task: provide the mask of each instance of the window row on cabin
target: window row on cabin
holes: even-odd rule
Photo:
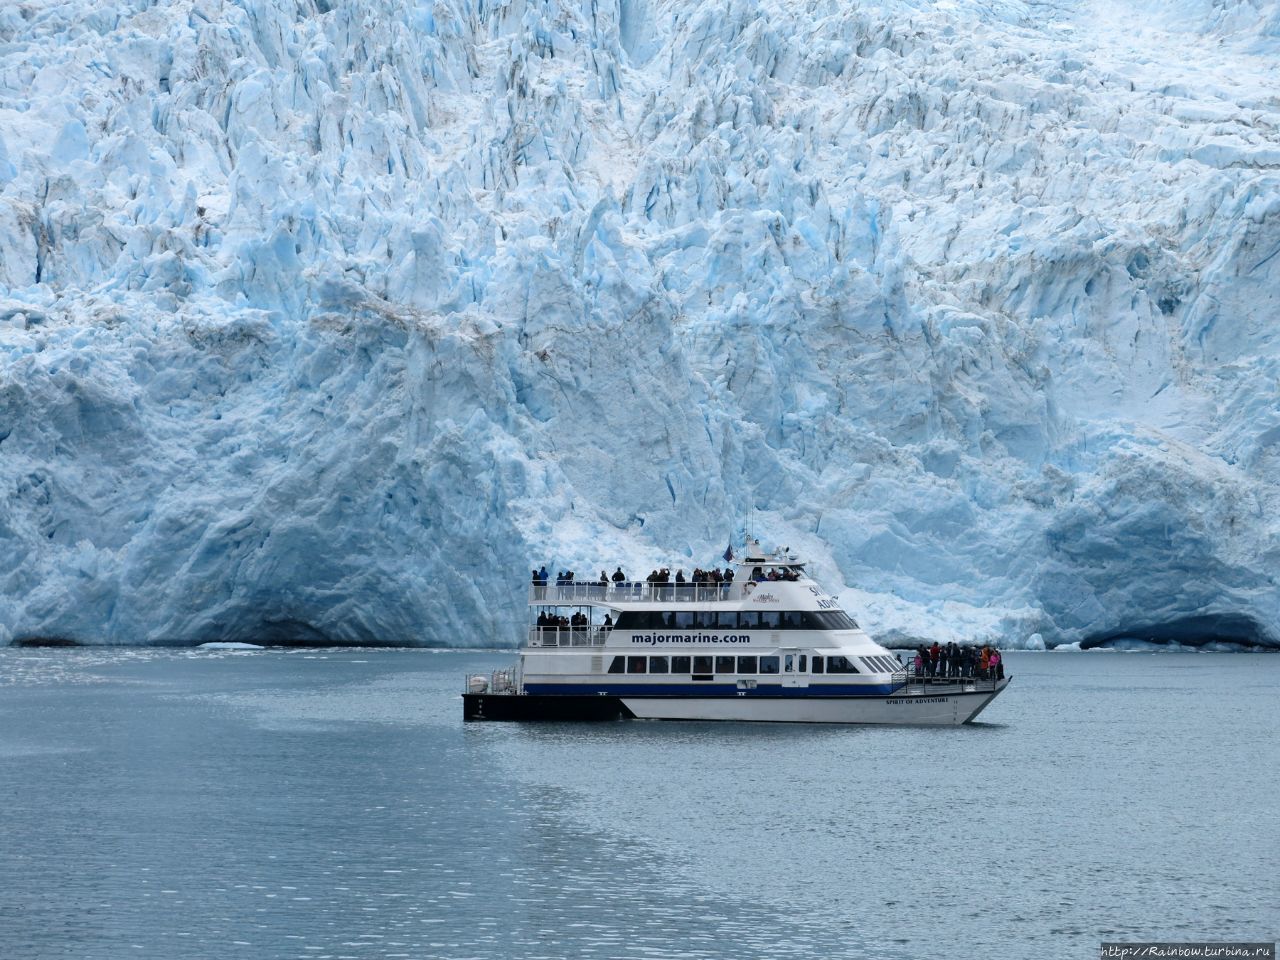
[[[614,656],[608,669],[609,674],[697,674],[776,675],[782,673],[855,674],[860,672],[854,662],[854,658],[800,654],[752,656],[720,655],[716,656],[650,655]]]
[[[842,611],[707,610],[703,611],[624,611],[614,625],[617,630],[694,629],[740,630],[745,629],[778,630],[798,629],[823,631],[856,629],[858,624]]]

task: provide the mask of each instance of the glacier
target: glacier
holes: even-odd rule
[[[814,572],[881,641],[976,640],[1033,648],[1149,640],[1280,645],[1280,5],[1272,0],[876,0],[726,0],[120,0],[16,0],[0,10],[0,644],[53,638],[83,643],[394,643],[499,646],[518,642],[529,568],[705,566],[747,531],[808,556]]]

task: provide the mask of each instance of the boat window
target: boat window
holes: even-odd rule
[[[668,663],[668,657],[664,656],[652,656],[649,661],[649,672],[657,674],[666,674],[669,672]]]
[[[615,629],[622,630],[643,630],[662,629],[667,626],[664,616],[660,611],[626,611],[619,614],[615,624]]]
[[[646,673],[646,666],[647,658],[643,656],[631,656],[627,658],[627,672],[630,674],[641,674]]]
[[[800,612],[794,612],[784,611],[780,613],[779,629],[798,629],[801,625],[802,616]]]
[[[625,658],[621,656],[614,656],[608,669],[608,673],[613,674],[620,674],[625,672]]]
[[[737,659],[737,672],[740,674],[755,674],[757,671],[757,658],[754,656],[739,656]]]
[[[730,673],[735,673],[736,659],[734,656],[715,656],[715,672],[719,674]]]
[[[691,628],[695,625],[693,612],[689,611],[680,611],[674,613],[674,626],[687,629]]]
[[[759,658],[760,674],[779,674],[780,661],[778,656],[763,656]]]
[[[704,674],[708,674],[712,673],[713,658],[710,656],[693,656],[693,673]]]
[[[799,663],[798,668],[800,672],[807,672],[807,664],[808,656],[804,654],[799,656]]]
[[[803,621],[805,629],[824,630],[838,630],[857,629],[857,624],[842,611],[832,611],[806,611],[803,615]]]
[[[830,656],[826,658],[826,665],[827,673],[832,674],[851,674],[860,672],[850,659],[842,656]]]
[[[780,615],[778,611],[760,611],[760,624],[762,628],[773,629],[778,629],[779,619]]]
[[[792,654],[787,654],[783,659],[783,670],[787,673],[791,673],[795,671],[796,656]]]
[[[671,673],[691,673],[691,658],[688,656],[673,656],[671,659]]]
[[[717,626],[721,628],[734,629],[738,626],[737,617],[738,615],[736,611],[725,611],[723,610],[718,612],[717,621]]]
[[[822,674],[824,671],[824,657],[815,655],[813,658],[812,671],[815,674]]]
[[[757,628],[759,624],[759,614],[755,611],[740,611],[738,614],[738,628],[751,629]]]

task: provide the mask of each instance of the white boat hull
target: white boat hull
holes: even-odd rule
[[[917,693],[898,693],[885,697],[707,698],[677,697],[619,697],[636,719],[698,720],[911,725],[957,725],[972,721],[1009,683],[1009,678],[998,682],[994,688],[966,691],[960,686]]]

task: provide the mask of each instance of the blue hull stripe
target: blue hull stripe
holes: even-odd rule
[[[886,697],[902,689],[889,684],[829,685],[802,687],[783,687],[779,685],[761,685],[754,689],[739,690],[735,684],[700,683],[696,685],[688,684],[564,683],[524,683],[524,689],[528,694],[543,695],[600,695],[641,697],[712,698],[723,697],[762,698],[815,698]],[[942,690],[937,695],[946,695]]]

